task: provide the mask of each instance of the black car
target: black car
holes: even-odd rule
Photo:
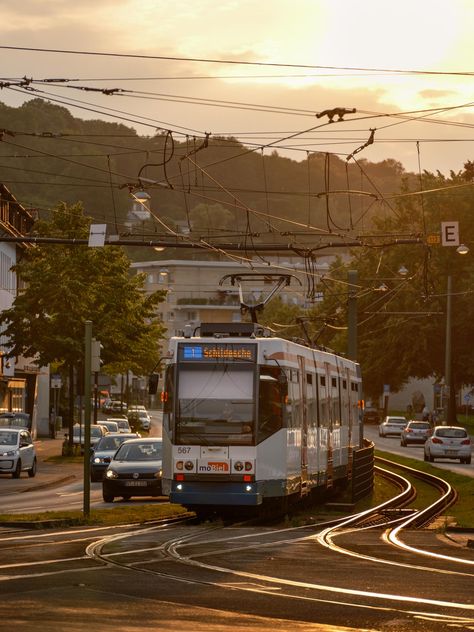
[[[364,409],[363,418],[363,423],[374,424],[379,424],[381,419],[380,413],[379,413],[378,409],[370,407],[368,407]]]
[[[93,482],[102,481],[104,473],[113,457],[116,452],[123,442],[127,440],[136,438],[140,436],[136,433],[110,433],[100,439],[98,443],[94,447],[90,463],[90,480]]]
[[[162,440],[158,438],[139,438],[125,441],[116,452],[106,471],[102,482],[103,490],[103,498],[105,502],[113,502],[116,497],[122,497],[125,501],[134,496],[151,496],[156,497],[162,495]]]

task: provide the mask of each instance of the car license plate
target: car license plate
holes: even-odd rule
[[[146,481],[126,481],[125,484],[126,486],[135,487],[144,487],[148,484],[147,483]]]
[[[455,450],[447,450],[446,453],[447,456],[457,456],[457,451]]]

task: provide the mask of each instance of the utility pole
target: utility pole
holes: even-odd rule
[[[454,396],[454,391],[452,383],[452,327],[451,323],[452,313],[452,276],[448,274],[447,281],[446,323],[445,356],[445,424],[452,425],[456,423],[456,416]]]
[[[348,297],[348,347],[347,352],[348,358],[354,361],[357,361],[357,298],[356,298],[358,278],[358,272],[355,270],[349,270],[348,273],[349,299]]]
[[[90,517],[90,455],[91,413],[91,371],[92,349],[92,321],[87,320],[85,323],[84,385],[85,408],[84,427],[84,470],[83,513],[86,518]]]

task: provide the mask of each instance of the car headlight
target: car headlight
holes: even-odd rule
[[[106,472],[106,477],[110,479],[114,479],[118,478],[118,474],[115,470],[111,469],[108,469]]]
[[[93,463],[98,464],[102,462],[102,459],[98,457],[96,457],[93,459]]]
[[[17,450],[13,450],[5,452],[4,451],[3,456],[13,457],[18,456],[19,456],[19,451]]]

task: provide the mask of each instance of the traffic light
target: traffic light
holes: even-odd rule
[[[103,362],[100,357],[103,346],[100,342],[94,338],[92,338],[91,343],[91,370],[94,374],[100,372],[100,369]]]
[[[151,395],[155,395],[157,392],[159,380],[159,374],[157,373],[153,373],[149,376],[148,389],[148,393]]]

